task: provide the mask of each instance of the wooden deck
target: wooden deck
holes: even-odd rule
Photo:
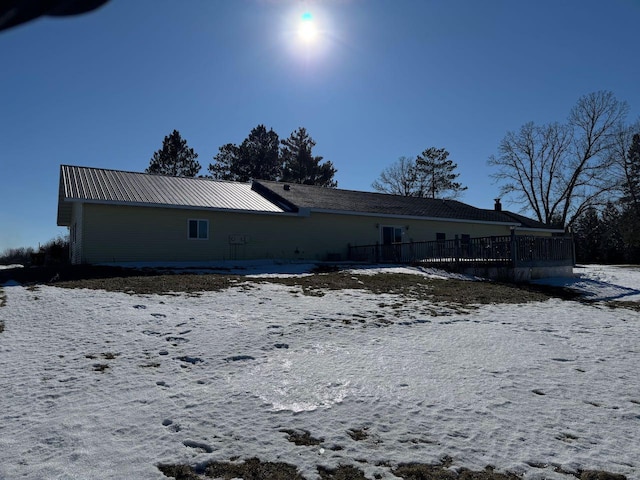
[[[458,238],[450,240],[401,243],[382,245],[349,246],[349,260],[376,263],[420,264],[453,268],[484,267],[502,267],[515,268],[540,267],[573,266],[575,262],[573,238],[568,236],[562,237],[545,237],[510,235],[462,239]]]

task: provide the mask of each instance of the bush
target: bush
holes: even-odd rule
[[[31,247],[11,248],[4,251],[0,256],[0,265],[6,265],[19,264],[27,266],[30,265],[51,265],[64,264],[69,262],[69,243],[66,237],[58,236],[39,247],[37,251]]]
[[[0,256],[0,265],[5,265],[20,264],[25,265],[30,264],[32,255],[34,254],[34,249],[30,247],[26,248],[23,247],[19,248],[14,248],[6,249]]]

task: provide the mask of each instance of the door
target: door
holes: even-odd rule
[[[402,228],[395,226],[382,226],[382,257],[383,261],[394,262],[401,262],[401,252],[402,232]]]

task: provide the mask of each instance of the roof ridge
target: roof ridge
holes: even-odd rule
[[[255,182],[259,182],[262,184],[269,183],[281,185],[288,185],[306,188],[325,189],[331,191],[348,192],[360,194],[366,194],[383,196],[388,197],[394,197],[408,199],[415,199],[415,201],[438,201],[456,203],[468,206],[474,208],[479,208],[455,199],[435,198],[423,197],[397,194],[381,192],[360,190],[340,188],[338,187],[334,188],[317,185],[301,184],[302,183],[279,181],[254,179]]]
[[[179,176],[167,175],[156,173],[142,172],[118,169],[75,165],[61,164],[60,168],[66,167],[68,168],[89,170],[110,172],[130,174],[149,176],[155,177],[172,178],[192,180],[205,180],[215,182],[237,184],[251,185],[251,182],[242,182],[230,180],[217,179],[210,177],[201,176],[197,177]]]

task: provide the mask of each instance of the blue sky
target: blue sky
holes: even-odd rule
[[[470,187],[461,200],[481,208],[492,208],[499,187],[492,182],[487,162],[508,130],[516,130],[526,122],[564,121],[580,95],[607,89],[630,104],[629,122],[640,117],[640,64],[637,60],[640,0],[329,0],[305,1],[265,0],[112,0],[99,10],[79,17],[43,18],[0,33],[0,252],[9,247],[34,246],[66,231],[55,225],[60,163],[143,172],[165,136],[176,128],[197,152],[204,171],[223,143],[240,143],[258,123],[271,127],[283,138],[302,125],[317,142],[314,152],[335,164],[339,189],[369,190],[382,170],[403,155],[414,156],[431,146],[446,148],[457,165],[462,183]],[[315,43],[303,44],[296,33],[303,13],[310,13],[319,32]]]

